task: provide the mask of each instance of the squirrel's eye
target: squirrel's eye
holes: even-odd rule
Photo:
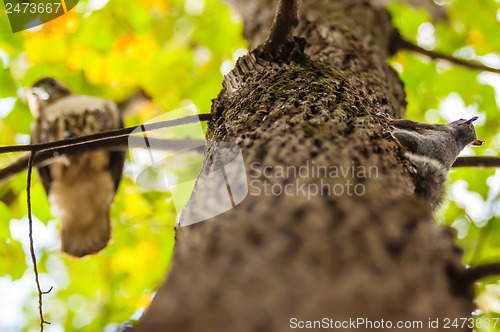
[[[56,82],[53,78],[50,82],[51,85],[54,86],[56,85]]]

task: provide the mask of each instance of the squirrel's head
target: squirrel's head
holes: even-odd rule
[[[477,146],[481,146],[484,141],[478,140],[477,138],[475,129],[472,123],[479,118],[477,116],[468,120],[462,119],[449,123],[455,128],[455,132],[456,138],[458,143],[463,147],[470,145]]]
[[[31,111],[35,117],[38,117],[45,107],[50,104],[64,97],[71,95],[71,91],[63,84],[52,78],[47,77],[38,81],[28,90],[27,95],[28,100]]]

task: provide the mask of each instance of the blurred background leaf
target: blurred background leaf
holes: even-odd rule
[[[434,62],[424,56],[400,50],[390,61],[405,83],[408,104],[406,117],[418,121],[447,123],[460,118],[469,118],[476,115],[481,117],[475,124],[479,138],[487,142],[480,148],[466,148],[461,155],[478,155],[499,156],[500,146],[500,75],[461,68],[442,61]],[[500,68],[500,2],[492,0],[469,1],[465,0],[435,0],[434,5],[446,9],[446,18],[437,21],[425,8],[412,6],[404,1],[390,1],[389,9],[393,17],[393,22],[405,38],[413,41],[421,47],[462,58],[480,61],[487,65]],[[500,261],[500,170],[490,169],[470,169],[465,168],[453,170],[450,174],[448,183],[446,203],[440,208],[439,221],[457,229],[458,245],[465,249],[464,264],[473,266]],[[500,318],[500,287],[498,278],[489,278],[478,283],[476,289],[478,309],[474,314],[486,317]],[[493,331],[483,327],[477,331]]]

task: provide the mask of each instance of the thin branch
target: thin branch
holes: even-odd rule
[[[459,157],[454,163],[451,167],[500,167],[500,158],[498,157]]]
[[[472,257],[469,263],[470,266],[476,265],[476,262],[479,258],[483,248],[483,246],[486,242],[490,234],[493,223],[492,222],[488,222],[480,231],[478,238],[476,242],[476,245],[473,251]],[[464,212],[467,217],[473,225],[477,225],[476,224],[472,219],[470,215],[465,211]]]
[[[397,49],[404,49],[422,54],[427,56],[433,59],[440,59],[445,60],[451,63],[456,64],[468,68],[500,74],[500,69],[487,66],[477,61],[457,58],[449,55],[444,54],[434,51],[430,51],[423,48],[405,39],[398,34],[396,34],[396,39],[394,42]]]
[[[69,153],[81,152],[89,150],[101,149],[105,149],[113,151],[121,150],[125,150],[129,148],[145,148],[144,138],[132,136],[127,137],[123,137],[111,138],[104,140],[93,141],[76,145],[68,146],[61,148],[54,148],[40,151],[36,155],[33,161],[33,166],[51,163],[51,159],[57,159],[56,155],[58,156]],[[190,149],[194,146],[204,147],[205,140],[194,140],[190,139],[178,140],[173,140],[153,139],[149,138],[149,149],[174,152]],[[0,170],[0,183],[6,180],[12,176],[28,168],[28,162],[30,158],[30,153],[21,157],[4,168]]]
[[[279,51],[281,46],[294,41],[293,32],[299,21],[298,18],[298,9],[300,5],[300,0],[280,0],[279,6],[268,38],[264,46],[264,50],[275,54]]]
[[[471,284],[483,278],[498,275],[500,276],[500,263],[494,263],[490,264],[487,264],[471,268],[465,271],[461,277],[463,282],[466,284]]]
[[[12,146],[0,146],[0,153],[24,152],[31,151],[39,151],[54,148],[72,147],[82,144],[87,144],[91,142],[103,141],[117,139],[123,137],[127,137],[143,125],[145,131],[150,131],[164,128],[171,127],[204,121],[209,121],[213,118],[213,114],[199,114],[178,119],[130,127],[121,129],[102,132],[94,134],[46,143]]]
[[[43,314],[42,303],[42,296],[49,293],[52,289],[52,287],[47,291],[42,291],[39,281],[39,276],[37,267],[37,263],[35,254],[33,236],[33,226],[31,206],[31,189],[30,191],[31,183],[31,177],[33,164],[34,158],[35,160],[36,151],[31,152],[28,164],[27,187],[27,203],[28,213],[29,229],[30,249],[33,266],[38,293],[39,310],[40,324],[40,331],[43,332],[44,324],[50,324],[50,322],[44,320]]]

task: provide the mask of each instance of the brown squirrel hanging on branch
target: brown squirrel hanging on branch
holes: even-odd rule
[[[111,235],[111,224],[109,214],[109,209],[121,178],[125,156],[123,151],[100,150],[63,155],[56,161],[48,165],[37,166],[39,177],[48,195],[52,212],[61,222],[61,233],[62,251],[70,255],[78,257],[96,253],[106,247]],[[35,83],[28,92],[28,98],[30,109],[35,117],[32,127],[31,138],[32,143],[44,143],[116,129],[123,128],[123,122],[118,108],[114,102],[94,97],[75,95],[64,85],[52,78],[44,78]]]
[[[436,207],[439,203],[443,194],[444,185],[448,172],[461,151],[467,146],[481,146],[483,141],[477,139],[475,129],[472,123],[479,117],[474,117],[468,120],[461,119],[447,124],[432,124],[412,121],[404,119],[390,120],[389,123],[391,127],[390,132],[392,136],[406,152],[405,154],[416,167],[415,188],[415,193],[427,201],[432,208]]]

